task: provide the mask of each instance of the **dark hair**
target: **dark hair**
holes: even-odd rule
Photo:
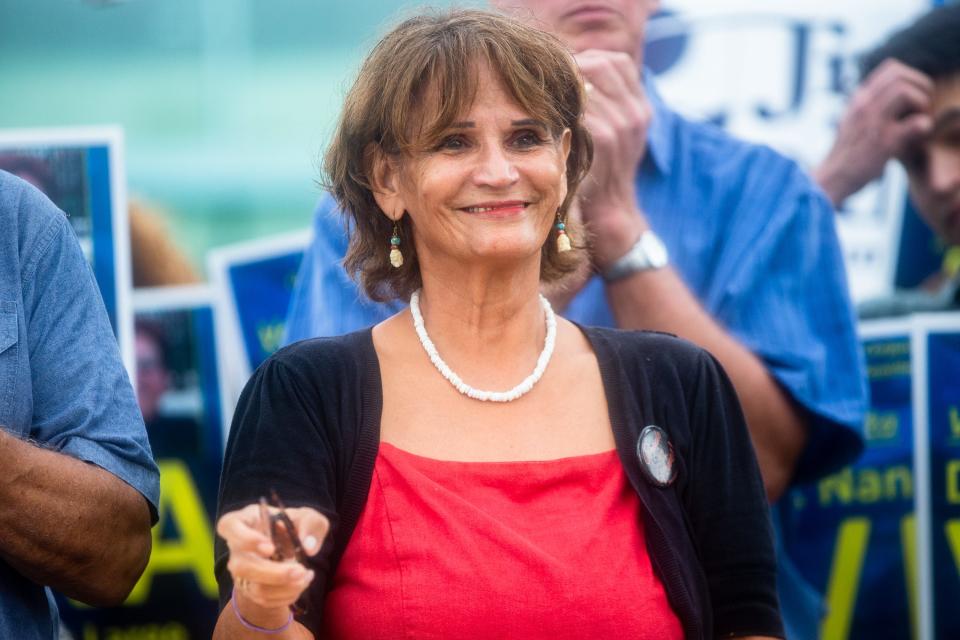
[[[430,12],[406,20],[389,32],[371,51],[347,95],[337,128],[324,159],[325,185],[346,215],[351,233],[344,266],[371,299],[382,301],[407,297],[423,283],[413,242],[403,242],[404,264],[395,270],[387,259],[392,223],[379,209],[371,189],[372,158],[378,153],[400,155],[429,147],[473,103],[477,82],[477,62],[485,62],[498,74],[507,92],[528,114],[544,122],[557,140],[566,128],[571,132],[571,146],[566,168],[567,195],[559,210],[564,218],[578,185],[588,171],[592,158],[592,143],[582,121],[585,98],[580,72],[569,50],[554,36],[497,13],[475,10]],[[549,238],[542,248],[541,280],[548,283],[576,270],[584,258],[582,236],[575,227],[569,235],[577,242],[573,251],[561,253]],[[400,236],[412,238],[410,215],[400,221]],[[427,95],[440,96],[439,100],[427,102]],[[422,127],[411,127],[411,122],[422,122]]]
[[[952,4],[939,7],[925,14],[909,26],[898,31],[889,37],[887,41],[861,58],[861,76],[866,77],[887,58],[893,58],[927,75],[935,80],[960,72],[960,4]]]

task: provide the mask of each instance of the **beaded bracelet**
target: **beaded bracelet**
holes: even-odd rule
[[[246,620],[240,613],[236,603],[236,587],[234,587],[232,592],[231,603],[234,614],[243,627],[249,630],[266,634],[275,634],[283,632],[289,627],[292,622],[294,617],[292,611],[290,611],[287,621],[280,627],[272,629],[258,626]]]

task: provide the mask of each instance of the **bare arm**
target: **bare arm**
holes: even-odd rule
[[[24,441],[0,429],[0,454],[4,471],[0,479],[0,557],[23,575],[40,584],[47,585],[68,596],[95,606],[117,605],[123,601],[146,566],[151,547],[149,507],[146,500],[139,492],[102,468]]]
[[[781,495],[790,481],[807,436],[805,421],[785,393],[774,380],[763,362],[724,330],[700,305],[675,272],[669,268],[636,274],[607,286],[607,296],[618,326],[622,328],[662,330],[689,339],[714,354],[724,367],[737,389],[756,451],[768,498],[772,501]],[[591,254],[594,264],[602,271],[627,252],[649,226],[636,198],[634,183],[635,172],[645,152],[646,131],[651,111],[632,60],[626,56],[597,51],[586,51],[577,56],[588,85],[589,102],[585,120],[595,143],[595,163],[579,194],[582,214],[592,233]]]

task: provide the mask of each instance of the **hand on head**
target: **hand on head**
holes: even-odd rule
[[[235,584],[234,597],[242,597],[245,604],[251,603],[264,609],[287,609],[293,605],[313,580],[314,573],[293,559],[271,560],[275,546],[261,517],[259,504],[251,504],[244,508],[224,514],[217,523],[217,533],[226,541],[230,554],[227,567]],[[329,530],[329,522],[323,515],[310,507],[284,509],[291,520],[306,554],[311,557],[318,552]]]
[[[880,176],[887,161],[899,155],[913,142],[928,134],[932,128],[931,101],[934,85],[933,81],[924,74],[893,59],[888,59],[876,68],[855,91],[840,122],[836,138],[829,154],[815,172],[815,178],[836,206],[870,182]]]

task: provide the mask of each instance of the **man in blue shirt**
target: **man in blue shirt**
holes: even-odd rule
[[[160,481],[136,402],[91,271],[64,214],[35,188],[0,170],[0,461],[0,639],[51,640],[59,635],[58,613],[50,589],[94,606],[116,605],[123,601],[142,572],[150,555],[150,524],[155,520]]]
[[[863,447],[859,431],[866,405],[866,388],[831,204],[798,166],[767,148],[740,142],[711,127],[690,122],[667,109],[641,70],[644,25],[658,3],[651,0],[624,0],[602,4],[552,0],[514,0],[494,3],[556,33],[575,50],[587,84],[588,106],[586,120],[596,146],[593,168],[578,193],[578,214],[590,225],[592,270],[578,275],[572,287],[551,297],[567,318],[586,324],[662,330],[683,336],[710,350],[722,363],[738,389],[770,500],[776,500],[791,482],[814,479],[851,461]],[[288,319],[288,340],[341,333],[375,323],[396,311],[396,307],[365,302],[339,263],[347,245],[334,202],[325,195],[315,217],[315,237],[302,265]],[[815,637],[821,611],[818,594],[803,583],[787,561],[781,565],[781,599],[790,638]]]

